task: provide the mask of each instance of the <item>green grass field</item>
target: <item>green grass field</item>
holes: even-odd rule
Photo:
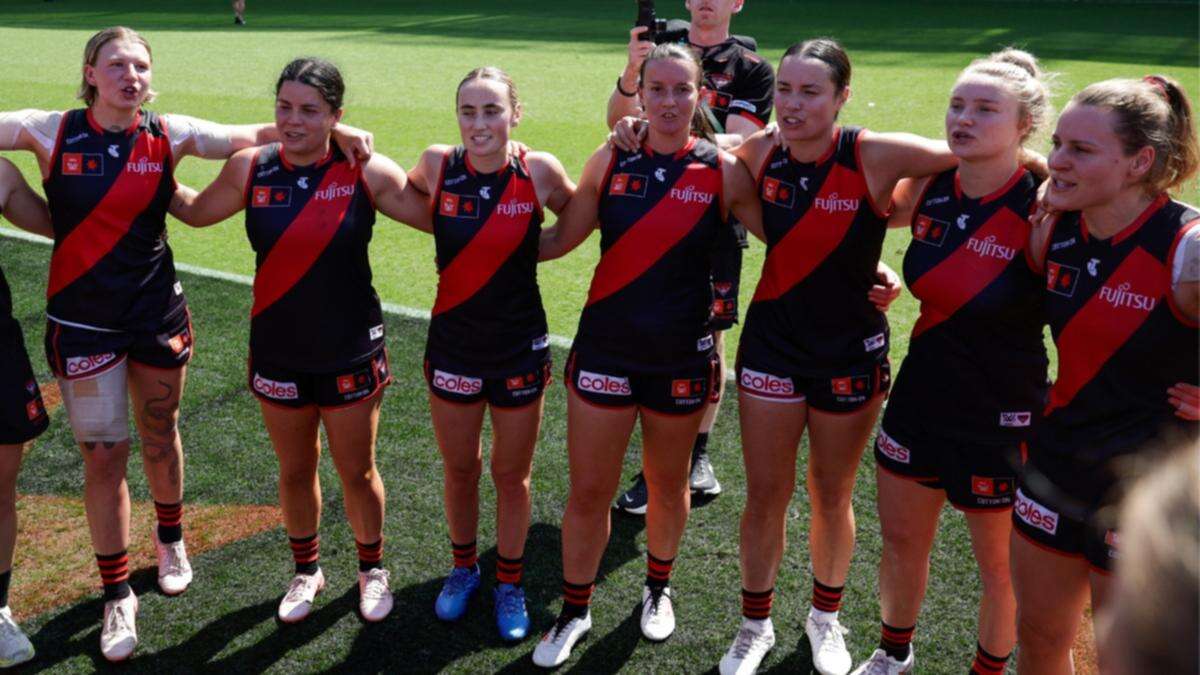
[[[297,0],[250,0],[248,28],[234,28],[225,2],[57,0],[53,3],[0,1],[0,50],[8,66],[0,74],[0,109],[73,107],[82,45],[93,31],[120,23],[142,30],[155,48],[156,109],[227,122],[262,122],[271,117],[273,80],[286,60],[305,53],[329,57],[343,68],[349,86],[346,122],[374,131],[378,150],[410,167],[426,144],[458,140],[452,112],[454,85],[472,66],[498,64],[514,75],[528,113],[516,137],[559,156],[573,176],[604,136],[604,103],[624,59],[624,36],[635,9],[629,0],[455,2],[365,0],[326,4]],[[385,399],[378,460],[389,494],[387,559],[398,610],[382,625],[365,627],[355,614],[353,537],[344,522],[337,479],[327,459],[321,467],[326,503],[322,561],[332,584],[305,625],[277,626],[273,609],[290,575],[290,558],[281,528],[197,557],[197,582],[184,598],[168,600],[153,591],[153,574],[139,574],[141,647],[130,667],[140,671],[487,671],[528,669],[531,643],[505,648],[493,634],[490,600],[477,602],[463,624],[449,628],[436,622],[430,609],[450,560],[440,502],[440,468],[419,369],[425,323],[391,317],[388,343],[397,380]],[[772,62],[794,40],[832,34],[846,44],[855,62],[854,97],[842,116],[847,123],[940,136],[945,94],[968,60],[1010,43],[1030,49],[1060,73],[1058,102],[1090,81],[1161,71],[1200,91],[1196,6],[1020,2],[922,3],[750,0],[734,31],[754,35]],[[596,597],[593,634],[570,664],[582,672],[702,672],[714,667],[733,636],[738,617],[737,520],[745,497],[733,396],[710,443],[725,495],[694,511],[674,578],[680,629],[668,643],[653,646],[641,641],[634,609],[645,571],[641,521],[617,518]],[[275,503],[275,460],[244,377],[249,289],[232,283],[184,275],[199,341],[182,412],[190,503]],[[963,673],[974,648],[974,615],[979,590],[963,520],[952,513],[945,518],[934,555],[935,572],[918,632],[921,673]],[[565,404],[562,387],[552,388],[534,470],[534,506],[526,582],[535,626],[547,626],[559,606],[559,521],[566,497]],[[431,239],[382,219],[371,249],[378,290],[385,301],[417,308],[431,307],[436,280]],[[806,490],[800,485],[792,507],[791,544],[779,581],[775,616],[780,642],[764,666],[782,671],[806,670],[809,657],[801,623],[807,602]],[[860,534],[843,614],[856,660],[869,653],[877,639],[875,567],[879,552],[872,462],[866,461],[856,495]],[[97,596],[26,622],[40,655],[35,668],[74,672],[103,668],[97,649],[100,604]],[[14,288],[16,310],[42,382],[49,378],[41,354],[43,292],[49,247],[0,238],[0,262]],[[19,485],[23,494],[78,495],[82,468],[61,413],[26,461]],[[594,240],[560,261],[543,266],[541,282],[553,333],[571,336],[598,252]],[[176,260],[228,272],[252,274],[253,258],[239,221],[199,232],[171,224]],[[894,365],[902,359],[917,306],[907,294],[891,311]],[[494,563],[493,492],[485,478],[480,539],[486,576]],[[200,186],[216,175],[220,163],[188,159],[177,172],[183,182]],[[742,302],[749,302],[764,250],[755,243],[746,259]],[[885,260],[897,268],[909,236],[894,231],[885,245]],[[147,497],[144,478],[130,466],[134,498]],[[660,15],[683,15],[682,2],[660,2]],[[15,155],[32,181],[37,171],[26,157]]]

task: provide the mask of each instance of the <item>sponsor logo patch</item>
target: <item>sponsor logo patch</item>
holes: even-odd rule
[[[671,395],[675,398],[686,398],[697,397],[703,395],[705,386],[705,380],[702,378],[698,379],[679,379],[671,381]]]
[[[705,351],[712,348],[714,344],[714,337],[710,334],[700,338],[697,342],[697,351]]]
[[[136,162],[127,162],[125,170],[130,173],[141,175],[152,174],[159,174],[163,173],[163,163],[160,161],[152,161],[143,156]]]
[[[647,176],[640,174],[617,173],[612,176],[609,191],[610,195],[644,198],[646,196],[647,182]]]
[[[533,202],[525,201],[520,201],[514,198],[496,205],[495,209],[499,214],[510,217],[533,214],[535,209]]]
[[[65,364],[66,374],[68,378],[88,374],[99,370],[117,359],[117,355],[112,352],[102,354],[78,357],[70,357],[66,359]]]
[[[751,113],[757,113],[757,107],[752,103],[748,101],[738,99],[734,99],[729,103],[729,107],[738,109],[745,110]]]
[[[632,392],[628,378],[590,372],[581,370],[576,380],[576,386],[581,390],[601,394],[619,396],[631,396]]]
[[[256,372],[252,382],[253,390],[269,398],[280,400],[296,400],[299,398],[298,387],[294,382],[279,382],[265,378]]]
[[[742,367],[738,385],[748,391],[768,396],[781,397],[791,397],[797,395],[793,379],[789,377],[782,377]]]
[[[1016,494],[1015,514],[1024,522],[1032,527],[1042,530],[1051,535],[1056,533],[1060,517],[1057,513],[1027,497],[1019,488]]]
[[[100,153],[62,153],[62,164],[61,171],[62,175],[83,176],[98,176],[104,174],[104,156]]]
[[[996,242],[996,235],[991,235],[982,240],[974,237],[972,237],[966,241],[966,249],[976,254],[982,258],[990,257],[1006,261],[1011,261],[1016,257],[1017,249],[1013,247],[1002,245]]]
[[[1073,237],[1069,239],[1061,242],[1053,243],[1050,247],[1050,251],[1058,251],[1072,246],[1076,243],[1076,239]]]
[[[444,192],[441,196],[439,204],[439,213],[444,216],[451,217],[477,219],[479,210],[479,197],[474,195],[461,195]]]
[[[254,186],[252,193],[251,206],[255,208],[284,207],[291,207],[291,202],[292,190],[291,186]]]
[[[861,200],[857,198],[842,198],[837,192],[833,192],[826,197],[817,196],[814,200],[814,204],[816,208],[827,213],[850,212],[856,211],[860,208]]]
[[[886,345],[886,336],[883,332],[868,338],[863,341],[865,351],[869,352],[881,349]]]
[[[447,392],[464,395],[473,395],[481,392],[483,383],[482,379],[450,373],[435,369],[433,374],[432,381],[433,386]]]
[[[340,198],[351,197],[356,193],[356,184],[343,185],[333,182],[327,186],[314,192],[312,198],[319,201],[334,201]]]
[[[883,455],[894,461],[904,464],[911,464],[911,453],[909,449],[899,443],[887,434],[884,430],[880,429],[876,439],[876,446]]]
[[[973,495],[983,497],[1000,497],[1005,496],[1011,493],[1013,488],[1013,479],[1006,477],[984,477],[971,475],[971,490]]]
[[[1031,423],[1032,415],[1030,411],[1017,411],[1013,412],[1001,412],[999,424],[1002,427],[1029,427]]]
[[[693,203],[698,203],[707,205],[713,203],[716,197],[715,193],[699,190],[693,185],[688,185],[684,188],[671,188],[669,198],[686,204]]]
[[[924,215],[919,215],[916,219],[913,226],[913,239],[923,243],[939,247],[943,245],[946,232],[949,224],[943,221],[936,220]]]
[[[1056,294],[1071,298],[1074,294],[1080,269],[1048,261],[1046,268],[1046,276],[1047,290]]]
[[[534,351],[538,351],[543,350],[549,347],[549,335],[543,335],[536,338],[532,341],[531,348]]]
[[[784,208],[792,208],[795,202],[795,186],[791,184],[768,176],[763,178],[762,195],[763,200]]]
[[[369,329],[369,340],[376,340],[380,339],[384,337],[384,327],[381,323],[381,325],[374,326]]]
[[[1119,532],[1115,530],[1107,530],[1104,539],[1105,543],[1108,548],[1108,554],[1110,558],[1115,558],[1119,556],[1120,542]]]
[[[1125,282],[1116,287],[1110,286],[1104,286],[1099,290],[1098,297],[1116,308],[1124,307],[1144,312],[1153,311],[1159,299],[1151,295],[1136,293],[1129,282]]]
[[[831,388],[834,395],[841,396],[864,396],[869,392],[871,379],[869,375],[835,378],[831,379]]]
[[[26,407],[27,416],[29,421],[34,421],[43,416],[44,412],[40,398],[27,402]]]

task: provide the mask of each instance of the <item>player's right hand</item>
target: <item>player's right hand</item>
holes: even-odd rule
[[[627,71],[636,71],[640,70],[641,66],[655,46],[654,42],[647,40],[641,40],[640,35],[650,29],[646,26],[636,26],[630,30],[630,41],[628,47],[628,60]]]
[[[627,116],[620,119],[614,126],[608,137],[608,144],[620,150],[630,152],[637,150],[641,145],[646,135],[648,126],[645,120],[631,116]]]

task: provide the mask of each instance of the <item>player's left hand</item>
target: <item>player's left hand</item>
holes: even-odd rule
[[[332,137],[347,158],[351,167],[355,167],[361,162],[366,162],[373,153],[374,147],[373,133],[346,125],[337,124],[332,131]]]
[[[1167,390],[1169,403],[1176,409],[1176,416],[1189,421],[1200,421],[1200,387],[1185,383],[1178,383]]]
[[[868,293],[868,299],[882,312],[887,312],[891,304],[900,296],[903,286],[902,281],[898,274],[885,264],[880,263],[877,273],[878,284],[873,286]]]
[[[1039,187],[1036,201],[1032,213],[1029,215],[1028,220],[1035,230],[1044,227],[1052,226],[1054,220],[1059,216],[1059,211],[1050,206],[1047,200],[1047,195],[1049,187],[1049,179],[1043,181]]]
[[[608,143],[619,150],[630,152],[637,150],[641,145],[647,133],[648,125],[644,120],[631,116],[627,116],[620,119],[614,126],[608,138]]]

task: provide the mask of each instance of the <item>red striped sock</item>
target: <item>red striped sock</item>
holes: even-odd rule
[[[884,650],[887,654],[898,661],[907,659],[915,627],[897,628],[882,622],[882,630],[879,648]]]
[[[158,538],[163,543],[167,544],[177,542],[182,539],[182,516],[183,512],[182,503],[166,504],[155,501],[154,505],[156,514]]]
[[[647,555],[647,568],[646,585],[652,587],[657,587],[661,588],[669,585],[674,559],[664,560],[658,558],[649,553]]]
[[[814,578],[813,584],[812,607],[819,611],[833,613],[840,610],[844,586],[834,587],[828,586],[823,584]]]
[[[456,544],[451,540],[453,558],[455,567],[469,568],[474,567],[477,563],[476,541],[474,540],[466,544]]]
[[[359,563],[359,570],[365,572],[369,570],[382,567],[383,539],[382,538],[371,544],[364,544],[356,540],[356,545]]]
[[[132,592],[128,582],[129,576],[129,564],[127,551],[123,550],[114,554],[95,554],[103,586],[105,601],[114,600],[125,598]]]
[[[503,584],[520,585],[522,580],[523,572],[523,557],[520,557],[512,559],[497,555],[496,572],[496,583]]]
[[[770,618],[774,589],[772,588],[765,591],[757,592],[750,591],[742,588],[742,613],[745,618],[755,620],[765,620]]]
[[[319,568],[319,546],[320,542],[318,533],[307,537],[300,538],[288,537],[295,564],[295,573],[311,575],[316,573]]]
[[[1003,675],[1010,655],[1006,655],[1002,657],[995,656],[987,652],[981,645],[977,643],[977,651],[970,671],[970,675]]]
[[[563,616],[582,616],[587,614],[590,604],[595,585],[594,581],[586,584],[574,584],[564,581],[563,586],[564,600],[562,612]]]

